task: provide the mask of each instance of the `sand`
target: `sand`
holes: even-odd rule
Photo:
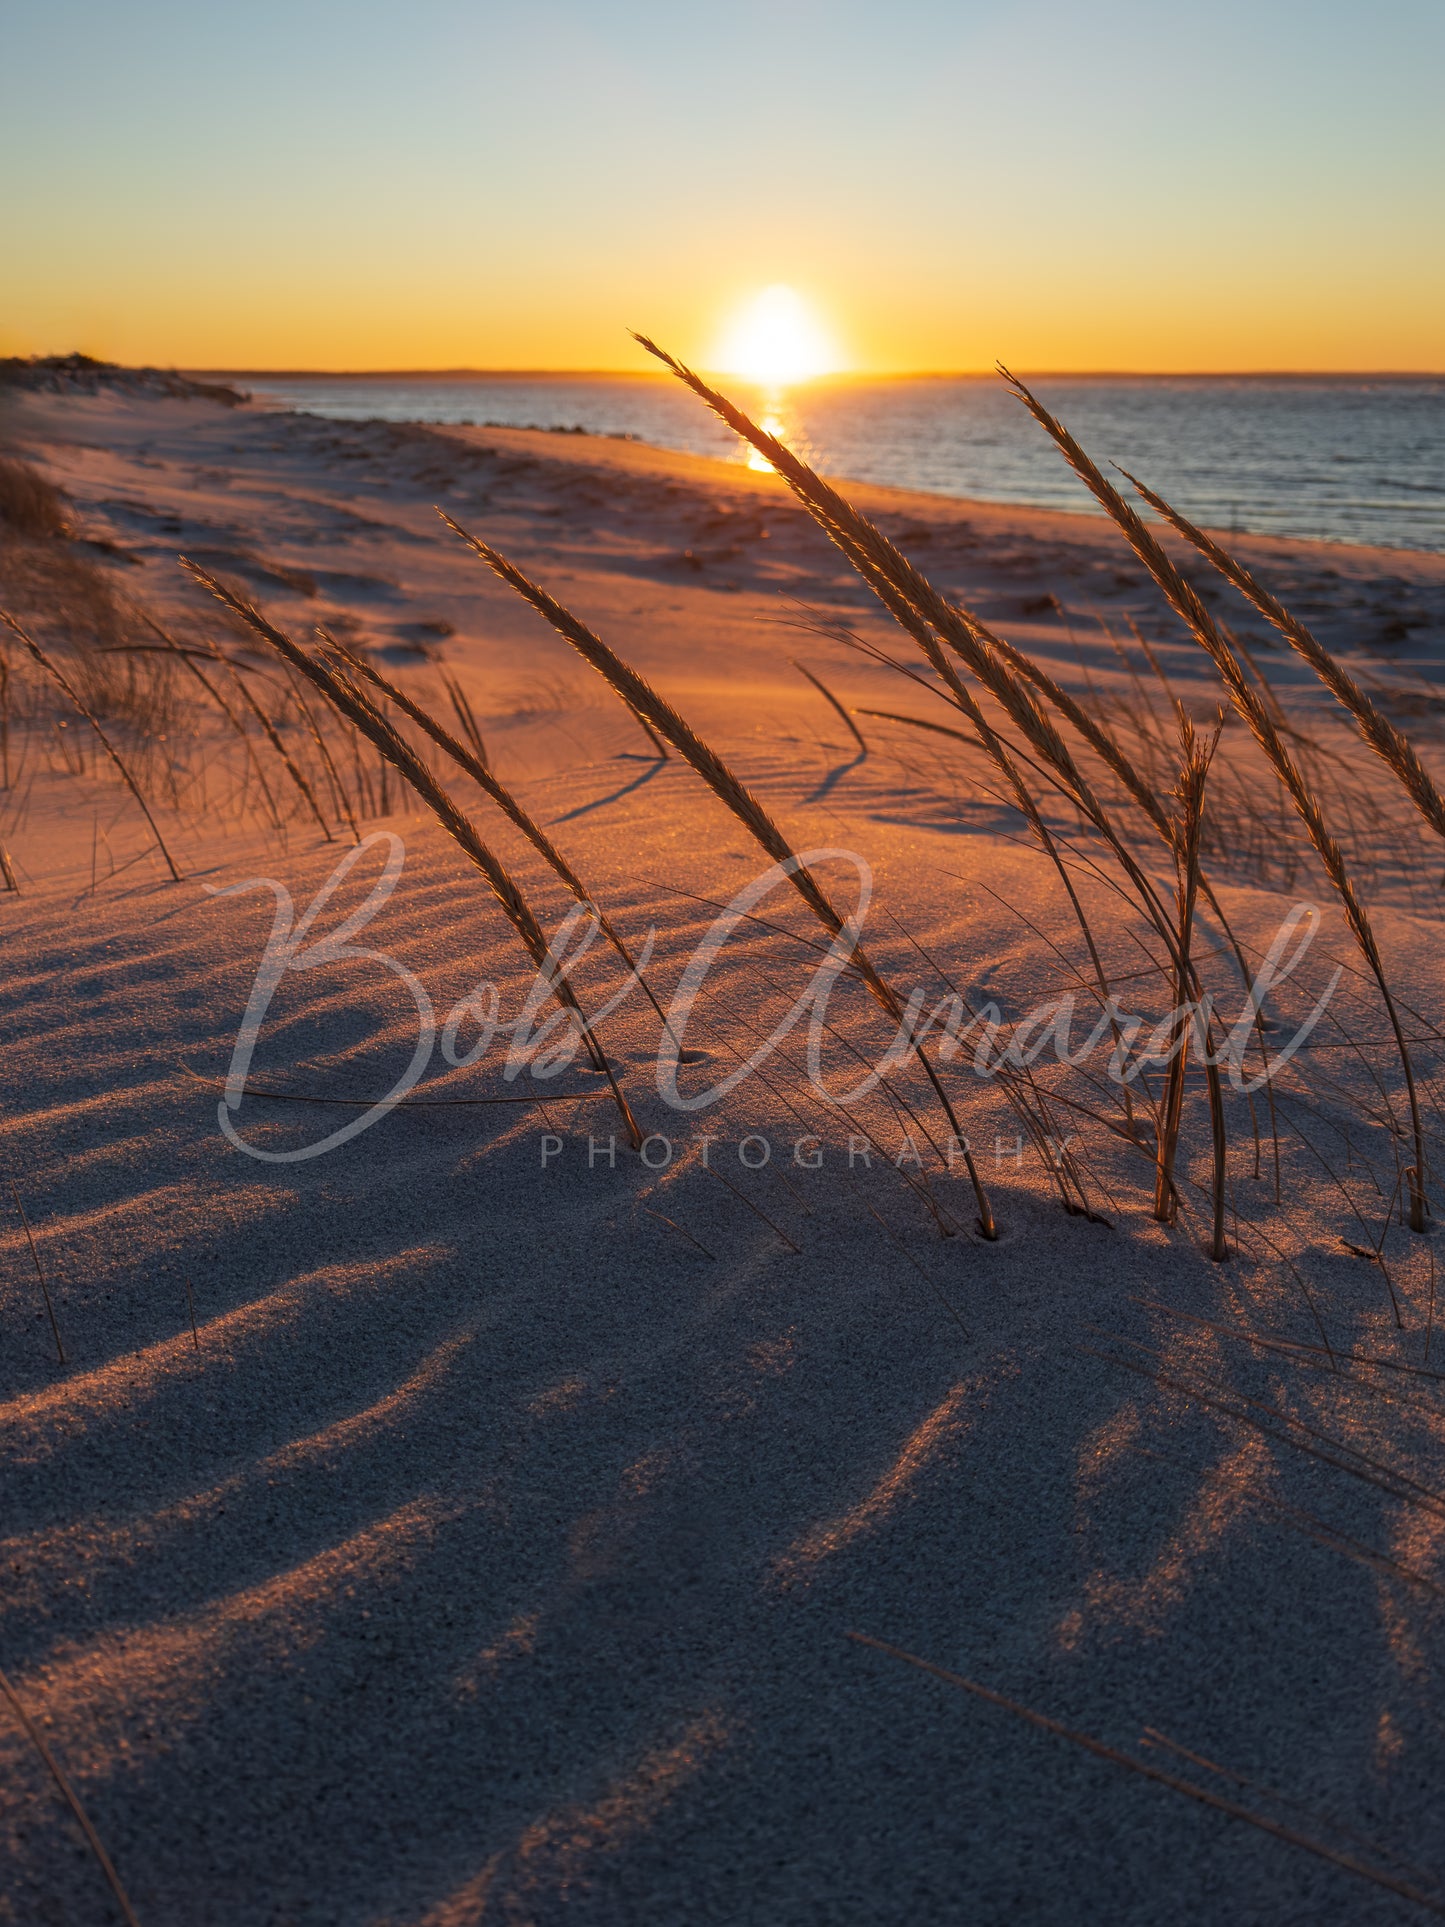
[[[145,1927],[471,1927],[471,1923],[1395,1922],[1419,1905],[846,1637],[856,1630],[954,1671],[1427,1894],[1440,1895],[1442,1412],[1438,1379],[1260,1348],[1243,1333],[1423,1365],[1435,1260],[1310,1139],[1312,1116],[1369,1106],[1394,1077],[1378,1012],[1350,978],[1316,1096],[1282,1127],[1283,1204],[1243,1141],[1234,1153],[1238,1213],[1261,1228],[1225,1267],[1152,1218],[1134,1153],[1098,1148],[1100,1223],[1069,1216],[995,1083],[954,1082],[1003,1235],[982,1241],[963,1169],[944,1169],[902,1103],[939,1127],[916,1075],[844,1113],[807,1086],[802,1031],[714,1108],[680,1115],[657,1092],[658,1020],[635,993],[602,1028],[652,1150],[639,1160],[595,1074],[507,1081],[499,1047],[470,1069],[432,1053],[412,1102],[321,1157],[265,1163],[227,1142],[216,1105],[273,915],[269,878],[309,905],[349,846],[173,810],[162,817],[186,878],[169,884],[117,784],[46,771],[3,821],[23,892],[3,901],[1,1172],[22,1194],[68,1358],[60,1370],[19,1218],[4,1200],[0,1305],[5,1357],[0,1663],[83,1801]],[[1075,984],[1080,949],[1049,868],[943,741],[862,717],[867,757],[789,660],[802,660],[850,705],[946,717],[925,693],[817,631],[837,625],[907,652],[774,477],[597,438],[323,422],[188,401],[107,395],[16,400],[5,431],[69,491],[105,570],[187,634],[227,633],[172,561],[181,550],[241,582],[293,634],[326,622],[430,699],[444,665],[468,687],[491,754],[630,937],[658,930],[649,979],[670,992],[717,911],[765,862],[680,761],[663,762],[588,669],[437,523],[433,501],[514,556],[659,685],[805,847],[857,851],[876,878],[869,947],[901,984],[926,977],[912,941],[1014,1013]],[[1136,620],[1203,715],[1212,699],[1188,643],[1101,520],[857,489],[918,562],[1080,689],[1128,693],[1096,614]],[[424,988],[436,1025],[487,980],[514,1013],[530,971],[483,885],[435,826],[407,807],[362,829],[401,839],[405,868],[362,935]],[[420,1021],[411,983],[363,956],[287,975],[260,1033],[254,1082],[297,1097],[379,1097],[413,1057]],[[1445,559],[1244,537],[1237,546],[1338,648],[1401,691],[1441,652]],[[1268,671],[1380,810],[1362,829],[1373,906],[1429,1070],[1440,1006],[1439,860],[1279,648]],[[5,1921],[97,1924],[121,1917],[45,1766],[4,1712]],[[688,1031],[684,1089],[726,1076],[805,984],[817,932],[780,896],[722,952]],[[356,1111],[248,1097],[234,1127],[273,1156],[317,1143]],[[1258,944],[1317,880],[1279,868],[1220,872],[1229,913]],[[470,797],[554,924],[564,895]],[[876,1058],[888,1026],[843,988],[838,1028]],[[595,955],[578,977],[595,1004],[620,978]],[[350,907],[392,846],[377,843],[352,877]],[[1378,1264],[1350,1251],[1382,1236],[1399,1326]],[[91,878],[97,821],[118,865]],[[1329,956],[1351,954],[1327,909]],[[1208,1180],[1197,1128],[1188,1175]],[[859,1069],[830,1044],[836,1083]]]

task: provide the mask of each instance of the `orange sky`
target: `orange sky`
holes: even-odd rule
[[[1218,3],[1203,34],[1198,9],[1139,1],[1037,0],[1025,5],[903,0],[887,13],[846,0],[741,0],[722,13],[629,0],[541,0],[526,9],[430,0],[403,9],[373,0],[256,0],[243,11],[186,9],[169,0],[116,9],[92,0],[21,0],[8,10],[0,130],[8,190],[0,209],[0,353],[83,350],[128,361],[237,368],[641,368],[630,325],[706,365],[730,311],[769,283],[794,286],[859,371],[985,369],[999,356],[1022,369],[1445,369],[1445,252],[1439,244],[1445,149],[1434,79],[1445,66],[1445,10],[1413,0]]]

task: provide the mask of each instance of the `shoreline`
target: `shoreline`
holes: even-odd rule
[[[1259,440],[1241,401],[1191,406],[1107,400],[1099,407],[1056,395],[1049,400],[1099,458],[1116,452],[1226,546],[1250,540],[1409,556],[1445,555],[1445,531],[1426,437],[1400,440],[1399,402],[1322,401],[1314,413],[1283,412],[1277,392],[1272,424]],[[43,391],[226,399],[264,415],[453,432],[528,432],[558,441],[645,446],[670,456],[703,456],[728,468],[748,466],[728,431],[682,397],[668,375],[648,369],[604,371],[503,370],[333,371],[128,369],[72,355],[29,364],[9,363],[0,397]],[[954,415],[921,416],[914,401],[877,421],[878,389],[996,384],[993,374],[837,374],[771,393],[754,382],[739,384],[749,404],[841,487],[967,507],[1101,519],[1102,511],[1048,451],[1017,435],[1015,417],[992,400],[957,404]],[[1399,371],[1139,375],[1030,373],[1034,382],[1230,392],[1243,383],[1347,395],[1357,389],[1445,384],[1445,377]],[[497,393],[456,401],[458,384],[492,384]],[[508,396],[535,389],[527,422],[504,418],[523,412]],[[492,416],[487,420],[442,420],[448,395],[455,414]],[[633,410],[606,399],[610,390],[639,397]],[[1361,483],[1330,462],[1364,463]],[[875,397],[852,408],[838,400],[853,391]],[[830,396],[843,412],[829,415]]]
[[[239,461],[268,490],[284,468],[340,505],[359,484],[364,495],[381,494],[430,534],[433,502],[443,501],[465,522],[480,498],[501,509],[511,485],[499,495],[489,477],[500,461],[536,481],[549,504],[545,515],[523,514],[522,523],[571,569],[615,569],[617,541],[640,552],[622,566],[663,583],[712,591],[817,594],[825,579],[857,591],[856,583],[778,477],[735,460],[618,436],[523,427],[337,419],[261,399],[226,409],[203,400],[114,393],[107,395],[12,394],[11,439],[57,467],[55,478],[83,501],[92,481],[65,456],[92,443],[96,464],[121,464],[104,495],[178,499],[153,465],[134,457],[156,426],[175,474],[191,466],[211,495],[218,462]],[[1093,628],[1096,615],[1159,622],[1162,608],[1113,524],[1099,510],[1009,503],[829,476],[861,510],[878,520],[927,573],[941,569],[944,586],[1038,643],[1052,629]],[[1289,535],[1237,534],[1204,526],[1309,620],[1327,647],[1383,661],[1445,661],[1445,553]],[[1290,655],[1228,589],[1225,602],[1250,642],[1279,650],[1288,675]],[[315,550],[278,532],[275,546],[290,566],[306,568]],[[129,512],[103,508],[104,534],[125,545]],[[744,537],[742,551],[709,527],[721,509]],[[772,534],[756,542],[736,518],[763,514]],[[215,522],[232,519],[227,490],[214,494]],[[1186,560],[1194,553],[1167,529],[1160,539]],[[267,446],[284,422],[284,444]]]
[[[634,451],[655,459],[659,472],[677,465],[693,479],[712,478],[720,485],[749,487],[774,480],[741,460],[697,454],[630,434],[612,434],[590,429],[444,422],[379,416],[341,417],[321,415],[271,397],[251,395],[244,405],[265,414],[312,421],[333,426],[412,429],[484,445],[488,442],[582,467],[606,467],[608,451]],[[921,514],[945,508],[993,519],[1019,518],[1021,523],[1043,527],[1057,520],[1063,533],[1114,529],[1102,510],[1085,505],[1072,509],[866,481],[824,468],[819,473],[858,505]],[[1270,551],[1303,557],[1317,551],[1379,561],[1383,569],[1399,557],[1439,564],[1445,574],[1445,551],[1373,544],[1339,538],[1295,536],[1225,528],[1207,521],[1199,525],[1224,546],[1242,554],[1266,544]]]
[[[645,464],[660,474],[676,470],[697,481],[710,480],[791,501],[791,493],[778,477],[749,468],[746,462],[694,454],[629,436],[604,435],[593,431],[425,422],[392,424],[384,418],[368,418],[383,426],[410,426],[456,439],[524,450],[535,459],[634,473]],[[870,482],[822,469],[821,475],[857,506],[884,514],[910,514],[938,520],[983,519],[1002,533],[1016,520],[1019,534],[1050,534],[1066,540],[1108,535],[1126,567],[1133,561],[1110,519],[1096,507],[1068,509]],[[1216,525],[1202,525],[1227,548],[1260,556],[1270,552],[1302,559],[1314,556],[1376,561],[1387,574],[1402,556],[1429,566],[1422,572],[1445,580],[1445,553],[1337,540],[1222,529]],[[1145,511],[1157,533],[1160,527],[1150,511]],[[336,418],[313,416],[311,420],[334,422]],[[1176,540],[1166,529],[1165,541]],[[298,415],[306,411],[276,410]]]
[[[632,431],[599,429],[579,424],[561,424],[439,421],[419,416],[327,414],[300,404],[297,399],[247,391],[246,405],[270,414],[289,413],[327,422],[371,423],[427,429],[442,433],[473,432],[534,435],[542,439],[645,447],[664,455],[718,462],[719,467],[756,474],[742,458],[709,456]],[[970,493],[924,485],[865,480],[844,469],[834,469],[815,453],[812,458],[820,474],[846,492],[955,504],[982,511],[994,509],[1063,516],[1087,522],[1108,520],[1080,485],[1078,509],[1047,502]],[[1390,555],[1445,556],[1445,536],[1438,546],[1372,542],[1343,535],[1300,535],[1232,528],[1200,511],[1192,518],[1224,544],[1260,541]],[[346,376],[274,375],[254,377],[272,380],[365,381],[381,384],[390,379],[423,382],[462,378],[503,382],[619,381],[653,384],[669,380],[649,374],[531,375],[521,371],[492,375],[461,371],[460,376]],[[1244,379],[1268,383],[1276,377],[1118,377],[1103,376],[1034,378],[1100,381],[1124,380],[1229,382]],[[857,384],[880,380],[954,382],[975,376],[856,377]],[[1316,379],[1343,384],[1377,377],[1288,377],[1305,384]],[[1388,378],[1404,383],[1445,378],[1398,376]],[[223,378],[240,382],[248,377],[234,370]],[[745,391],[756,384],[739,384]]]

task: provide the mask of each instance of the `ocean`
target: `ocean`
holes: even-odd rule
[[[1030,386],[1098,461],[1126,466],[1193,518],[1215,528],[1445,553],[1445,377],[1058,377],[1040,376]],[[1093,510],[1094,504],[1047,439],[995,377],[831,378],[767,396],[739,381],[730,390],[818,467],[832,475],[953,496],[1056,508]],[[459,374],[436,375],[301,376],[257,375],[236,378],[259,398],[330,418],[504,425],[630,437],[672,449],[745,461],[748,451],[688,393],[666,376]]]

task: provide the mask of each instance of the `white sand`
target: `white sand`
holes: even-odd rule
[[[715,1110],[679,1119],[655,1092],[656,1018],[636,995],[603,1030],[645,1128],[674,1140],[667,1170],[587,1156],[621,1128],[595,1076],[569,1071],[539,1104],[401,1110],[323,1158],[270,1164],[245,1158],[217,1130],[216,1100],[272,916],[269,892],[213,899],[203,887],[270,876],[307,904],[345,848],[165,816],[188,878],[173,886],[150,858],[89,890],[95,812],[122,862],[144,839],[119,788],[52,778],[5,828],[25,894],[2,902],[3,1168],[26,1202],[70,1363],[59,1370],[18,1217],[4,1200],[0,1301],[6,1380],[0,1661],[81,1794],[146,1927],[468,1927],[477,1922],[1392,1922],[1419,1908],[845,1638],[858,1629],[953,1669],[1412,1884],[1438,1890],[1445,1430],[1436,1380],[1401,1373],[1334,1376],[1182,1318],[1318,1344],[1306,1288],[1335,1346],[1422,1363],[1434,1241],[1385,1234],[1404,1330],[1396,1329],[1380,1269],[1341,1246],[1373,1239],[1315,1154],[1283,1123],[1284,1208],[1254,1175],[1246,1118],[1231,1158],[1238,1213],[1262,1228],[1225,1268],[1148,1216],[1147,1164],[1093,1134],[1110,1227],[1066,1218],[1038,1158],[1010,1159],[1017,1123],[996,1086],[953,1080],[1003,1231],[982,1243],[962,1175],[929,1174],[946,1239],[893,1157],[908,1123],[884,1098],[830,1112],[801,1076],[802,1034]],[[869,947],[904,986],[928,975],[885,909],[966,985],[1017,1010],[1069,987],[1081,952],[1052,873],[944,743],[866,720],[867,760],[787,661],[797,655],[854,704],[948,717],[921,692],[826,640],[780,626],[783,590],[908,653],[774,479],[632,446],[529,434],[337,425],[180,402],[30,398],[8,428],[75,497],[84,526],[141,556],[122,584],[180,622],[215,622],[169,561],[181,549],[238,576],[294,634],[319,619],[383,650],[420,642],[468,685],[491,751],[630,937],[659,928],[652,980],[670,991],[719,902],[765,866],[734,821],[675,759],[662,767],[601,683],[437,524],[433,500],[512,554],[662,688],[804,846],[857,850],[877,871]],[[1099,521],[857,490],[921,564],[1081,689],[1127,686],[1089,611],[1133,612],[1201,703],[1208,685],[1131,561]],[[253,1068],[266,1087],[336,1097],[380,1095],[412,1054],[416,1007],[384,968],[353,960],[285,979]],[[403,880],[363,936],[422,979],[439,1018],[484,978],[515,1011],[530,973],[487,891],[434,826],[402,812]],[[1445,561],[1247,540],[1238,546],[1341,647],[1423,612],[1405,655],[1440,649]],[[4,1715],[5,1922],[99,1923],[119,1916],[43,1765]],[[1343,730],[1328,736],[1378,801],[1370,895],[1403,996],[1440,1021],[1440,864]],[[799,990],[814,953],[754,927],[725,952],[696,1017],[686,1081],[722,1077]],[[1386,1035],[1369,998],[1347,985],[1320,1045],[1319,1111],[1345,1117],[1399,1082],[1383,1045],[1355,1060],[1337,1038]],[[349,1112],[248,1099],[237,1127],[272,1152],[318,1140]],[[1258,942],[1317,881],[1288,890],[1220,872],[1229,913]],[[413,1099],[514,1096],[495,1053],[471,1071],[434,1060]],[[474,811],[555,921],[564,898],[480,802]],[[840,990],[841,1027],[875,1056],[888,1028]],[[1270,674],[1327,733],[1327,708],[1276,649]],[[1273,1405],[1272,1439],[1189,1393]],[[1249,1783],[1138,1743],[1149,1726]],[[1117,969],[1143,960],[1099,893]],[[1207,1139],[1192,1112],[1188,1176],[1207,1182]],[[393,657],[411,688],[436,693],[426,659]],[[897,1089],[938,1130],[925,1085],[905,1075]],[[848,1136],[862,1129],[884,1148],[849,1171]],[[619,977],[591,962],[580,979],[594,1003]],[[767,913],[810,940],[802,914],[779,896]],[[791,1162],[801,1136],[819,1140],[821,1170]],[[1333,916],[1320,953],[1352,956]],[[311,596],[259,568],[309,573]],[[1356,1472],[1392,1467],[1391,1496]]]

